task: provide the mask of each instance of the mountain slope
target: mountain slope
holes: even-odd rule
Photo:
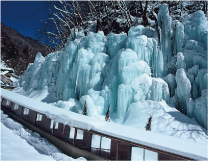
[[[48,54],[50,48],[40,43],[36,40],[29,37],[26,37],[20,34],[19,32],[12,28],[1,23],[1,59],[6,63],[8,67],[10,67],[14,69],[16,74],[18,75],[22,75],[26,69],[29,63],[35,62],[34,61],[35,57],[38,52],[41,52],[44,56]]]

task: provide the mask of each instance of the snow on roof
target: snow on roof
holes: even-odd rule
[[[13,92],[1,89],[1,96],[19,104],[20,105],[26,107],[30,109],[44,114],[55,121],[74,127],[78,127],[83,129],[96,131],[107,135],[115,137],[132,142],[140,144],[147,146],[164,151],[191,158],[198,160],[208,160],[207,151],[207,144],[199,143],[181,139],[174,137],[156,133],[148,131],[144,131],[139,129],[109,122],[99,120],[72,112],[41,102],[38,101]]]
[[[1,69],[6,70],[10,70],[15,71],[11,68],[7,67],[6,63],[5,62],[1,60]]]
[[[4,75],[10,72],[8,71],[4,71],[0,73],[3,75]]]
[[[1,71],[2,70],[14,71],[14,69],[5,67],[1,67]]]

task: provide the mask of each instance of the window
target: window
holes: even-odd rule
[[[142,148],[136,147],[132,147],[131,154],[131,159],[132,161],[141,160],[141,161],[144,160],[144,149]]]
[[[59,122],[55,122],[55,129],[58,129],[59,125]]]
[[[111,139],[104,137],[102,137],[101,140],[101,147],[102,151],[110,152],[111,144]]]
[[[14,110],[18,110],[19,105],[17,104],[14,105]]]
[[[24,108],[24,112],[23,113],[24,115],[28,115],[29,113],[29,109],[28,108]]]
[[[51,120],[50,129],[53,129],[54,121],[55,120]]]
[[[69,137],[70,139],[74,139],[74,135],[75,129],[76,128],[70,127],[70,132]]]
[[[10,104],[10,100],[7,100],[6,102],[6,106],[9,106]]]
[[[84,140],[83,139],[83,130],[79,130],[78,128],[77,132],[77,136],[76,139]]]
[[[158,160],[158,153],[156,152],[145,149],[145,160],[150,160],[155,161],[153,160]]]
[[[91,152],[97,155],[99,155],[100,149],[101,140],[101,136],[94,134],[92,134],[91,148]]]
[[[138,147],[132,147],[131,154],[131,159],[132,161],[141,160],[152,160],[152,161],[154,160],[158,160],[158,153],[156,152],[145,149]]]
[[[36,122],[37,121],[42,121],[42,115],[41,114],[37,114]]]

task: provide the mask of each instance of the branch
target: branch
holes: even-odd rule
[[[58,32],[59,36],[60,39],[62,44],[64,45],[64,43],[61,37],[61,33],[60,32],[57,24],[54,18],[49,18],[52,19],[55,25]]]
[[[54,8],[59,11],[67,14],[70,12],[66,11],[60,9],[54,5]]]

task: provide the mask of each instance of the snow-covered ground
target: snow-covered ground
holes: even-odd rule
[[[131,126],[136,128],[145,130],[145,127],[149,117],[152,116],[151,131],[154,132],[172,136],[186,140],[202,143],[207,144],[208,142],[207,130],[203,128],[198,124],[194,118],[190,118],[187,116],[178,111],[175,107],[171,107],[170,105],[167,105],[165,101],[158,102],[150,101],[145,101],[138,103],[132,104],[129,108],[124,125]],[[147,108],[144,107],[149,107]]]
[[[14,131],[8,128],[2,123],[1,124],[1,160],[54,160],[52,157],[52,156],[45,155],[38,152],[34,147],[27,143],[27,141],[21,138],[17,135],[14,132]]]
[[[58,149],[44,138],[40,137],[40,135],[31,131],[31,130],[25,128],[20,124],[14,121],[1,111],[1,160],[28,160],[26,161],[33,160],[54,160],[59,161],[63,160],[70,161],[76,161],[80,160],[84,161],[87,159],[82,158],[74,159],[64,154]]]

